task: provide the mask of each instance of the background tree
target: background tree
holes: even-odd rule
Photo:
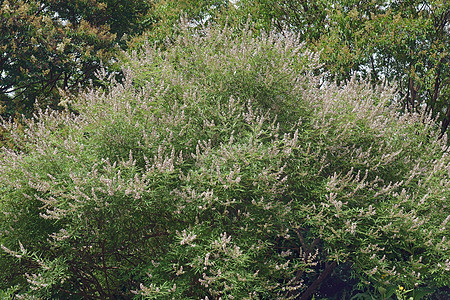
[[[331,70],[337,79],[345,79],[355,73],[360,74],[367,78],[370,74],[373,82],[396,82],[405,107],[411,111],[419,111],[425,104],[428,112],[433,111],[433,115],[441,114],[443,132],[447,129],[450,112],[450,102],[447,92],[450,82],[449,55],[450,35],[449,29],[450,15],[450,5],[448,1],[396,1],[392,2],[380,1],[371,3],[356,1],[341,1],[335,5],[334,13],[331,18],[331,23],[334,28],[329,34],[321,37],[317,46],[324,48],[324,60],[333,66]]]
[[[136,1],[80,0],[62,1],[58,0],[38,1],[15,1],[1,0],[0,5],[0,72],[1,76],[0,87],[0,98],[4,106],[4,114],[11,115],[18,113],[32,113],[34,102],[43,107],[49,105],[56,109],[60,99],[59,89],[73,91],[95,79],[94,74],[101,64],[110,65],[115,61],[111,60],[118,48],[116,44],[126,34],[139,33],[145,26],[144,17],[150,8],[150,2],[144,0]]]
[[[262,29],[273,28],[283,31],[287,29],[301,33],[302,38],[314,51],[321,51],[321,58],[324,65],[322,71],[328,73],[328,80],[341,82],[349,79],[354,75],[371,78],[372,82],[396,82],[400,92],[399,97],[408,111],[417,111],[426,104],[427,111],[432,111],[434,116],[440,114],[442,132],[447,129],[450,119],[450,96],[449,92],[450,80],[449,56],[450,34],[450,2],[440,0],[430,0],[388,1],[382,0],[366,1],[344,0],[304,1],[264,1],[242,0],[238,2],[241,14],[241,21],[248,15],[252,16],[252,20]]]
[[[153,7],[147,17],[148,23],[151,24],[143,36],[137,36],[130,42],[130,46],[139,48],[144,40],[151,43],[158,43],[159,46],[163,46],[164,42],[175,39],[180,31],[180,21],[188,22],[190,26],[194,27],[200,25],[205,25],[210,22],[223,23],[226,18],[236,12],[235,7],[227,0],[196,0],[192,1],[186,0],[158,0],[153,2]]]

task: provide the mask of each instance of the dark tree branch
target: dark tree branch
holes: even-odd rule
[[[303,250],[304,256],[304,262],[307,263],[307,261],[310,255],[314,249],[318,244],[320,241],[320,239],[316,238],[310,246],[311,247],[307,247],[306,242],[305,244],[304,238],[300,230],[301,229],[296,228],[295,231],[300,241],[302,250]],[[304,269],[301,269],[297,271],[295,276],[292,280],[292,285],[294,285],[300,280],[304,273]],[[295,296],[296,291],[294,289],[290,294],[290,296]],[[301,253],[301,251],[298,252]]]
[[[335,261],[328,265],[327,265],[325,269],[318,277],[308,288],[300,297],[299,300],[308,300],[317,289],[320,285],[331,273],[337,265],[337,261],[336,263]]]
[[[446,113],[444,118],[442,122],[441,129],[441,135],[439,137],[440,140],[443,137],[447,130],[449,126],[450,122],[450,103],[447,107]]]

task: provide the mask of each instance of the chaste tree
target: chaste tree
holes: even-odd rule
[[[303,39],[293,34],[283,36],[277,32],[254,34],[253,28],[199,27],[195,30],[186,22],[177,38],[161,47],[145,42],[141,48],[122,57],[124,80],[120,83],[106,72],[99,72],[100,80],[109,84],[87,90],[71,100],[77,112],[46,110],[20,124],[6,119],[0,125],[13,146],[0,152],[0,297],[7,299],[305,299],[332,297],[360,299],[418,299],[450,284],[450,245],[448,239],[450,184],[450,157],[445,134],[441,140],[433,119],[425,112],[399,114],[394,88],[353,80],[343,85],[324,82],[323,76],[314,75],[320,58],[299,42]],[[338,295],[319,289],[331,275],[342,282]]]

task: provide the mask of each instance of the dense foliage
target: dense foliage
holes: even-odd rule
[[[449,284],[450,270],[448,233],[450,185],[450,159],[445,137],[437,142],[439,131],[427,114],[400,113],[392,88],[351,81],[341,86],[325,82],[313,73],[318,67],[318,56],[306,50],[296,35],[262,34],[256,37],[248,30],[204,28],[196,31],[183,28],[177,40],[161,49],[149,43],[123,59],[124,82],[119,83],[105,72],[97,73],[104,89],[94,88],[67,102],[78,112],[46,110],[21,124],[4,120],[2,126],[13,146],[2,151],[0,159],[0,241],[3,251],[0,257],[0,290],[17,298],[75,299],[308,299],[328,276],[346,265],[360,281],[347,296],[370,295],[379,298],[417,296]]]
[[[298,32],[301,36],[302,40],[308,42],[308,47],[321,51],[321,61],[325,64],[323,69],[330,79],[341,81],[349,80],[355,73],[375,82],[396,82],[399,89],[399,96],[403,101],[402,105],[412,112],[418,112],[424,107],[435,116],[440,115],[442,131],[446,131],[450,122],[450,2],[439,0],[418,0],[398,1],[374,0],[370,1],[350,0],[327,0],[309,1],[287,0],[283,1],[273,0],[240,0],[240,13],[252,15],[252,21],[264,30],[272,25],[281,32],[287,29]]]
[[[153,1],[153,7],[147,16],[150,26],[143,36],[135,36],[130,43],[131,47],[137,44],[144,39],[158,44],[162,46],[166,41],[176,37],[178,30],[178,24],[182,18],[193,26],[210,22],[216,22],[223,23],[224,19],[236,12],[235,7],[227,0],[166,0]]]
[[[0,0],[0,100],[3,107],[2,115],[13,116],[17,113],[31,115],[34,109],[35,103],[44,108],[49,105],[56,109],[60,100],[60,90],[75,92],[80,86],[84,86],[95,79],[95,71],[99,69],[102,61],[104,65],[111,65],[118,49],[117,44],[125,35],[140,33],[144,27],[144,17],[150,8],[150,2],[145,0],[131,1],[103,0],[44,0],[40,1]]]
[[[200,23],[226,23],[238,29],[237,24],[253,23],[256,31],[277,30],[280,34],[287,30],[296,32],[309,49],[321,52],[322,71],[329,80],[343,82],[357,74],[374,83],[396,82],[402,105],[411,112],[419,112],[423,107],[441,122],[442,133],[446,131],[450,122],[450,50],[450,2],[441,0],[419,0],[397,1],[322,0],[312,1],[282,0],[241,0],[237,1],[221,0],[141,0],[137,1],[111,0],[45,0],[19,1],[1,0],[0,5],[0,75],[0,100],[3,104],[3,116],[18,113],[32,114],[36,101],[42,108],[50,104],[54,108],[58,107],[61,95],[60,90],[76,91],[79,85],[85,86],[92,80],[101,60],[109,72],[116,72],[115,65],[118,45],[134,47],[145,39],[160,44],[177,36],[175,26],[185,16],[193,27]]]

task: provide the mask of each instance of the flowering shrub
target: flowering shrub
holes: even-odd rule
[[[294,36],[271,34],[253,37],[249,29],[239,33],[227,28],[205,28],[195,31],[186,29],[177,41],[161,50],[148,44],[123,58],[124,80],[121,84],[101,72],[98,76],[108,88],[88,90],[70,103],[78,113],[43,111],[22,125],[4,120],[2,126],[11,147],[2,151],[0,159],[1,220],[0,236],[3,252],[0,257],[3,295],[14,294],[16,298],[131,299],[308,299],[337,265],[348,263],[359,278],[381,293],[388,287],[411,289],[449,285],[449,244],[446,238],[450,195],[450,160],[445,138],[439,140],[435,124],[425,115],[400,114],[393,101],[395,95],[390,87],[373,87],[352,81],[343,86],[326,83],[313,74],[317,64],[316,55],[305,51]]]

